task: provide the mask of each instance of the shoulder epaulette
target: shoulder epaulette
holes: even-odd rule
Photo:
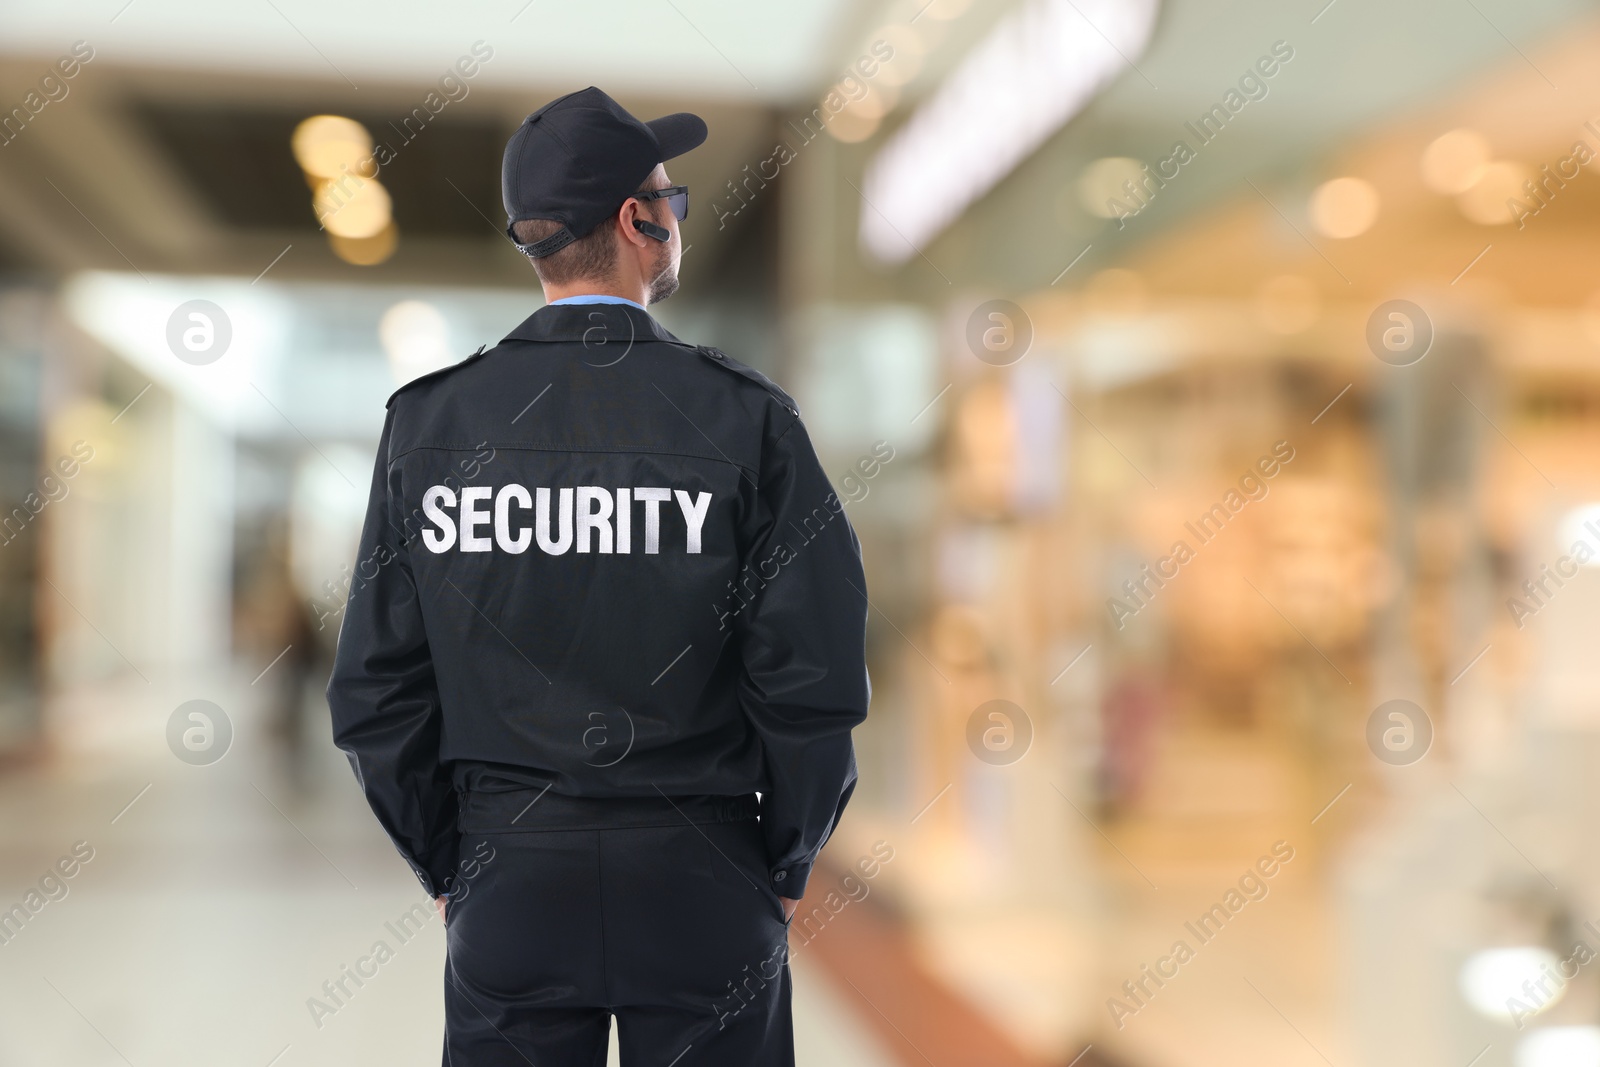
[[[706,359],[723,368],[760,385],[776,398],[792,415],[799,416],[798,406],[792,397],[762,373],[733,359],[714,347],[706,346],[695,346],[695,351]]]
[[[386,402],[386,407],[390,406],[398,395],[421,383],[435,379],[451,373],[474,362],[486,354],[487,345],[480,345],[479,349],[474,353],[456,363],[419,376],[402,385],[392,393]]]

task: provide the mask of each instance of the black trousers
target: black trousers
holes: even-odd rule
[[[605,1067],[611,1016],[616,1016],[623,1067],[792,1067],[794,1061],[787,932],[780,901],[770,888],[755,796],[591,799],[517,791],[463,796],[461,868],[447,907],[446,1033],[443,1063],[452,1067]]]

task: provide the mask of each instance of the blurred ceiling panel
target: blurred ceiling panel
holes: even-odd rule
[[[342,80],[354,93],[378,81],[434,81],[476,42],[483,41],[494,52],[480,76],[485,84],[501,88],[564,86],[576,90],[594,82],[621,89],[661,91],[766,103],[791,102],[813,91],[830,73],[836,25],[852,6],[843,0],[813,0],[804,4],[752,4],[744,0],[597,0],[579,5],[559,0],[510,0],[454,5],[407,0],[386,4],[327,4],[312,0],[274,0],[270,3],[197,5],[183,0],[93,0],[87,3],[8,5],[0,52],[52,55],[84,39],[109,63]]]
[[[313,224],[309,187],[288,149],[293,129],[307,116],[304,110],[246,108],[145,103],[136,109],[152,136],[191,185],[192,192],[221,224],[242,229],[303,229]],[[395,151],[392,162],[381,168],[380,179],[394,198],[397,224],[410,235],[494,241],[497,232],[485,222],[483,212],[493,218],[500,210],[499,165],[506,135],[505,124],[488,118],[451,118],[428,129],[427,151]],[[375,134],[379,141],[404,147],[405,141],[385,115],[345,112]]]

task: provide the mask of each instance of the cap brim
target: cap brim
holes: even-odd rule
[[[708,134],[707,125],[700,117],[691,113],[674,113],[645,123],[657,140],[661,153],[661,161],[672,159],[702,145]]]

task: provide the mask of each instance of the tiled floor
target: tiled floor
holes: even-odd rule
[[[0,917],[76,846],[91,858],[0,951],[0,1067],[221,1067],[438,1063],[441,1031],[442,931],[435,920],[401,945],[386,927],[422,901],[416,882],[377,827],[323,720],[312,719],[309,761],[295,777],[255,723],[243,683],[156,680],[131,691],[78,695],[64,721],[77,723],[49,765],[0,771]],[[1320,1063],[1302,1034],[1352,1064],[1331,1024],[1324,928],[1310,851],[1199,960],[1121,1031],[1102,1018],[1106,999],[1215,898],[1251,857],[1229,853],[1215,839],[1199,852],[1218,869],[1162,869],[1163,850],[1082,848],[1066,878],[1091,890],[1046,910],[934,902],[916,910],[913,887],[950,885],[955,871],[911,826],[871,826],[875,816],[862,810],[841,831],[835,853],[863,856],[879,830],[899,851],[874,890],[884,907],[852,905],[795,958],[798,1063],[820,1067],[902,1067],[906,1064],[1066,1063],[1094,1042],[1081,1067],[1110,1052],[1120,1062],[1168,1067],[1206,1064],[1223,1048],[1241,1065]],[[178,703],[209,692],[235,712],[237,736],[227,756],[209,767],[184,764],[167,748],[164,725]],[[310,1002],[380,939],[390,943],[395,955],[330,1013]],[[1127,869],[1129,857],[1161,880],[1159,893]],[[1071,1016],[1060,1034],[1027,1022]],[[892,918],[895,911],[916,916],[914,929]]]
[[[0,774],[0,911],[17,904],[55,862],[84,841],[94,854],[18,934],[0,946],[0,1065],[176,1067],[437,1064],[440,1053],[443,937],[436,919],[402,945],[387,926],[420,901],[420,890],[373,822],[341,757],[323,744],[308,770],[306,792],[291,789],[275,754],[242,715],[233,749],[214,766],[186,766],[168,753],[160,730],[175,703],[147,694],[132,699],[124,714],[134,726],[109,750],[63,757],[48,767]],[[799,1062],[823,1067],[882,1067],[890,1063],[815,965],[796,965]],[[313,1011],[309,1002],[380,939],[394,947],[394,956],[331,1013]]]

